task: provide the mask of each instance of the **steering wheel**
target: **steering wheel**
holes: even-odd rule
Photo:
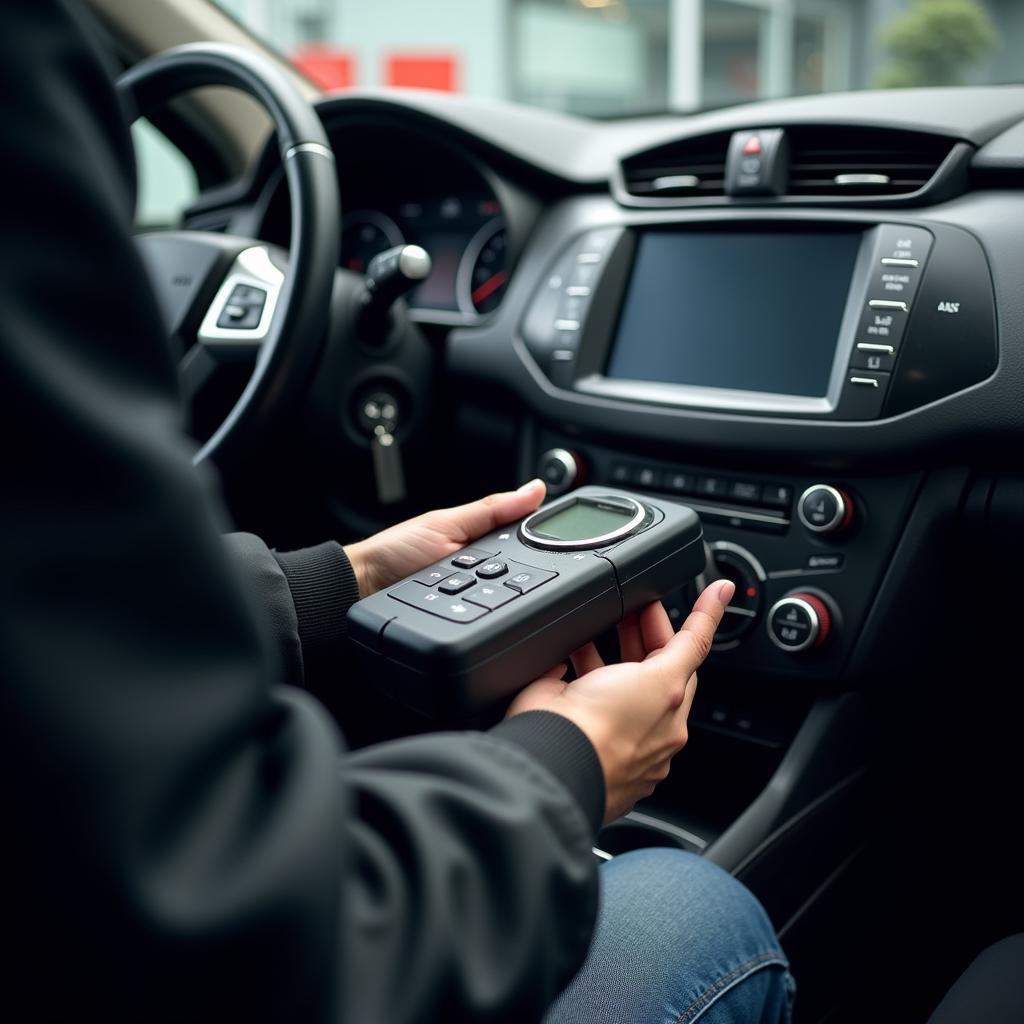
[[[227,416],[195,455],[194,462],[210,459],[222,465],[243,455],[267,426],[303,394],[324,344],[340,240],[340,203],[334,157],[319,117],[282,70],[266,57],[236,47],[218,44],[191,44],[171,49],[141,62],[122,75],[116,85],[133,122],[185,91],[204,86],[232,86],[260,101],[273,121],[290,196],[291,230],[289,251],[249,238],[200,231],[159,231],[135,236],[148,267],[172,341],[178,347],[179,375],[185,400],[193,399],[221,361],[255,357],[255,367],[245,389]]]

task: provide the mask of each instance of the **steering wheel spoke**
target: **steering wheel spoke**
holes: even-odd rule
[[[275,262],[268,245],[258,244],[242,250],[235,259],[206,312],[197,332],[198,345],[216,358],[242,358],[254,356],[273,329],[274,316],[285,280],[285,273]],[[284,264],[283,257],[277,256],[278,263]]]

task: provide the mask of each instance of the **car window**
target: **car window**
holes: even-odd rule
[[[182,213],[198,196],[198,180],[195,170],[182,152],[148,120],[140,119],[131,127],[137,163],[138,194],[136,212],[136,224],[143,229],[178,226]]]
[[[326,90],[351,86],[416,86],[508,100],[596,117],[671,110],[687,111],[763,98],[856,89],[1008,82],[1022,79],[1018,56],[1024,46],[1024,21],[1019,0],[740,0],[372,0],[215,0],[216,4],[285,56]]]

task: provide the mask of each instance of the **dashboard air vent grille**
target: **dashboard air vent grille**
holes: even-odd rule
[[[731,132],[721,132],[682,140],[627,158],[622,166],[626,190],[632,195],[642,198],[706,198],[724,195],[724,187],[726,156]]]
[[[787,131],[790,150],[790,166],[787,193],[792,196],[892,196],[913,193],[926,186],[955,144],[951,139],[926,133],[887,129],[872,129],[833,127],[794,127]]]

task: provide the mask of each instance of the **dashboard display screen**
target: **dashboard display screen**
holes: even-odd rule
[[[649,232],[639,237],[632,276],[606,372],[612,378],[815,397],[826,396],[852,274],[861,240],[860,233],[767,233]]]

